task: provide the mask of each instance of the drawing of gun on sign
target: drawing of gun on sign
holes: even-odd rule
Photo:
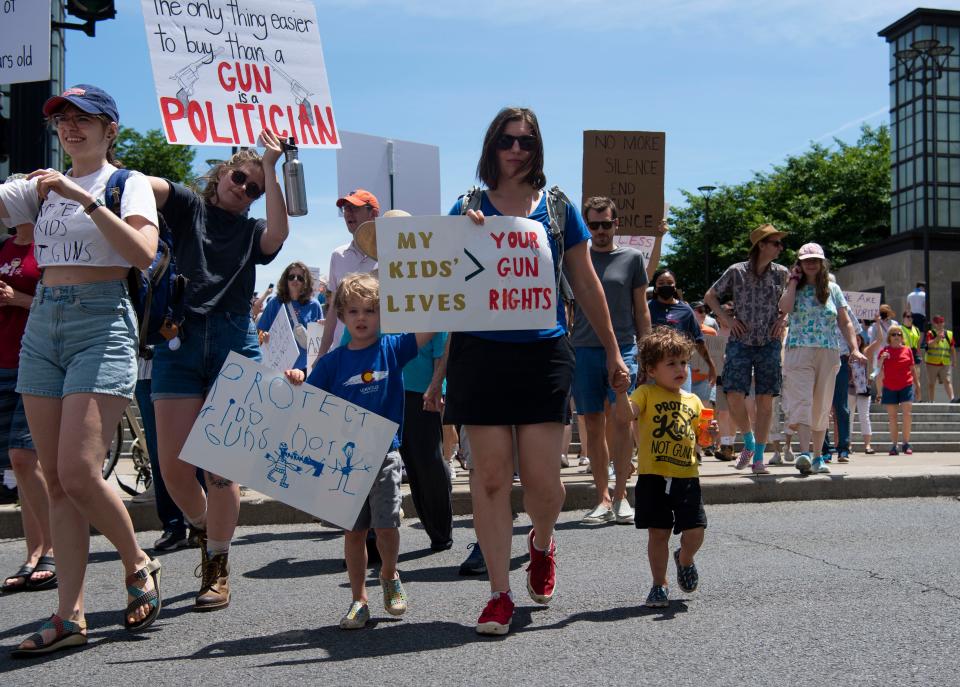
[[[304,106],[300,111],[300,118],[308,121],[310,125],[315,125],[315,120],[312,106],[308,99],[314,93],[307,90],[305,86],[284,71],[274,62],[265,58],[265,62],[290,85],[292,93],[298,106]]]
[[[218,47],[213,53],[207,54],[177,71],[170,79],[175,80],[179,83],[180,87],[176,95],[177,99],[182,103],[184,107],[187,107],[194,92],[194,87],[199,78],[199,69],[205,65],[211,64],[217,56],[224,52],[224,47]]]

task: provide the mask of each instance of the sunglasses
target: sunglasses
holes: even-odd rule
[[[297,281],[303,283],[305,283],[305,277],[301,275],[291,274],[292,275],[288,275],[287,280],[290,281]]]
[[[263,191],[256,182],[248,181],[248,175],[241,170],[236,169],[232,170],[230,178],[233,183],[244,188],[245,195],[252,200],[256,200],[263,195]]]
[[[888,335],[891,337],[902,337],[902,334],[893,332],[892,332]]]
[[[519,148],[524,151],[530,152],[536,148],[537,138],[532,135],[513,136],[506,134],[501,134],[496,143],[497,148],[504,151],[512,149],[515,142],[519,144]]]
[[[593,221],[587,222],[588,228],[592,231],[606,230],[610,230],[615,226],[615,221],[609,220],[604,220],[600,221]]]

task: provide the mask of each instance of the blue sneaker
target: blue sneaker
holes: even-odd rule
[[[459,576],[475,576],[487,574],[487,569],[482,551],[478,543],[469,544],[467,548],[471,550],[469,555],[459,567]]]
[[[646,607],[657,608],[669,607],[668,589],[666,587],[658,585],[653,585],[644,604]]]
[[[804,452],[797,455],[795,463],[795,466],[801,474],[811,474],[811,469],[812,461],[809,453]]]
[[[826,464],[826,456],[821,456],[813,459],[810,472],[817,474],[830,473],[830,469]]]

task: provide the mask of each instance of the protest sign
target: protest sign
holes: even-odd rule
[[[619,233],[625,235],[653,234],[664,215],[664,184],[665,132],[621,131],[584,131],[582,191],[582,202],[593,196],[606,196],[614,200],[619,212],[620,226]]]
[[[877,293],[862,292],[844,291],[845,298],[853,311],[858,320],[874,320],[879,314],[879,310],[881,302],[881,294]]]
[[[484,226],[478,226],[465,216],[376,218],[377,247],[379,260],[381,328],[384,332],[477,331],[551,328],[556,325],[557,305],[553,259],[543,226],[538,222],[524,218],[497,216],[487,217]]]
[[[353,526],[398,428],[395,423],[310,385],[293,386],[279,373],[231,351],[213,385],[181,452],[181,459],[223,477],[237,482],[345,529]]]
[[[184,0],[142,0],[146,36],[165,135],[169,143],[235,146],[255,146],[260,130],[271,129],[282,138],[293,136],[301,148],[340,148],[339,138],[328,85],[314,3],[304,0],[207,0],[188,2]]]
[[[307,372],[311,371],[314,365],[319,356],[324,325],[324,321],[316,322],[317,321],[308,323],[307,328],[307,334],[309,343],[307,349]]]
[[[0,5],[0,84],[11,84],[50,80],[51,10],[51,0],[1,0]]]
[[[263,364],[267,367],[281,372],[292,368],[296,362],[300,352],[285,308],[281,307],[274,319],[269,331],[269,341],[263,352]]]
[[[623,235],[619,233],[613,237],[615,246],[627,246],[639,250],[642,254],[645,267],[650,264],[651,258],[657,239],[657,235]],[[669,203],[664,203],[664,217],[666,217],[669,209]]]

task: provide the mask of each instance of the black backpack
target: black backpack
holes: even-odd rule
[[[187,278],[177,272],[173,246],[172,234],[162,215],[158,215],[159,238],[156,256],[146,271],[133,267],[128,274],[128,290],[139,324],[139,355],[148,361],[153,355],[153,346],[164,342],[170,338],[161,332],[174,333],[170,325],[175,325],[179,329],[184,317],[184,296]],[[121,200],[124,188],[131,170],[119,169],[110,176],[105,189],[105,206],[119,217],[121,210]]]

